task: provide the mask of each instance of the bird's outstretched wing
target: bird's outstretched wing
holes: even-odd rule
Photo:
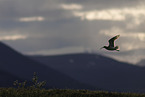
[[[117,35],[115,36],[108,41],[109,42],[109,46],[114,47],[114,41],[121,35]]]

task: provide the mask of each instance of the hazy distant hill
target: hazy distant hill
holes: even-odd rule
[[[145,67],[145,59],[142,60],[136,64],[139,66]]]
[[[36,72],[38,75],[39,79],[44,81],[45,80],[47,81],[47,85],[52,87],[61,88],[69,88],[84,89],[89,88],[87,89],[92,89],[92,87],[91,86],[80,83],[77,81],[64,74],[53,69],[48,66],[43,65],[42,63],[36,62],[33,60],[21,54],[4,44],[0,42],[0,70],[7,72],[8,72],[12,75],[14,75],[20,78],[21,79],[31,80],[34,72]],[[3,75],[3,72],[0,72],[0,83],[2,83],[1,80],[3,79],[5,80],[9,80],[9,77],[5,77],[10,75]],[[18,78],[14,77],[11,79],[19,80]],[[13,82],[12,83],[13,85]]]
[[[110,58],[95,54],[67,54],[69,55],[43,56],[31,56],[31,58],[45,64],[70,76],[75,79],[85,83],[90,84],[96,87],[101,87],[105,89],[119,91],[134,91],[138,92],[145,91],[145,68],[141,67],[134,66],[130,64],[119,62],[114,60]]]

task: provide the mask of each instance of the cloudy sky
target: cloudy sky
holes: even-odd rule
[[[145,0],[0,0],[0,40],[5,43],[24,54],[43,54],[47,55],[68,53],[81,52],[88,52],[97,53],[109,56],[114,58],[118,60],[132,63],[136,63],[143,58],[145,58]],[[101,46],[108,45],[108,39],[120,33],[120,38],[115,42],[120,48],[120,52],[109,52],[105,50],[100,50]]]

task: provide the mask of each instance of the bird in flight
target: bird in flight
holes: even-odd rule
[[[104,46],[100,49],[104,48],[108,50],[115,51],[113,50],[119,51],[118,47],[119,49],[119,46],[114,46],[114,41],[119,38],[120,35],[117,35],[115,36],[108,41],[109,42],[109,46]]]

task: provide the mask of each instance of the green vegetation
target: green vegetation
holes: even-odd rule
[[[35,71],[32,79],[32,81],[33,85],[29,87],[26,88],[39,88],[39,89],[43,87],[44,85],[45,87],[46,81],[38,82],[38,78],[36,74],[36,73]],[[16,82],[15,80],[13,84],[15,87],[16,85],[18,89],[21,88],[25,88],[26,86],[27,81],[19,83],[17,79]]]
[[[126,93],[109,92],[103,91],[97,91],[81,90],[64,89],[46,89],[42,88],[46,83],[45,81],[39,82],[38,81],[38,76],[37,78],[36,73],[34,73],[34,75],[32,79],[32,84],[33,82],[32,86],[27,86],[26,88],[26,85],[27,81],[20,83],[17,81],[14,82],[14,85],[18,87],[16,88],[0,88],[0,97],[145,97],[145,94]]]
[[[80,90],[76,90],[66,89],[62,90],[64,89],[48,89],[50,90],[35,88],[18,88],[20,89],[12,88],[1,88],[0,91],[0,97],[145,97],[145,95],[141,94],[125,93],[116,93],[110,92],[96,91]]]

